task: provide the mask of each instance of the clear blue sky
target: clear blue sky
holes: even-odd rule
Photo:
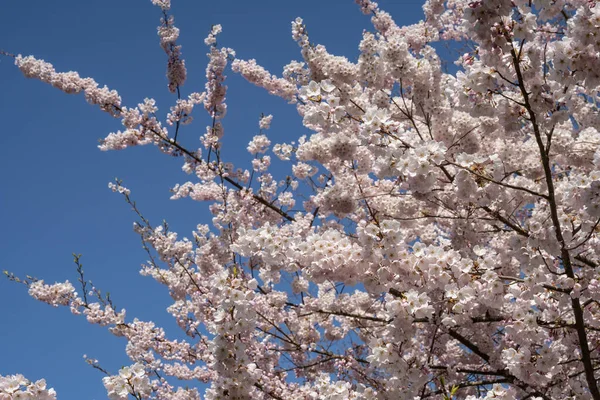
[[[8,58],[0,58],[0,115],[3,123],[0,138],[0,244],[0,270],[8,269],[19,275],[31,274],[50,283],[68,279],[75,283],[77,278],[71,252],[81,253],[86,274],[99,288],[110,291],[118,308],[127,308],[129,319],[156,320],[175,338],[180,332],[165,310],[170,300],[165,288],[138,274],[139,267],[147,258],[132,227],[135,216],[123,199],[106,188],[114,177],[122,178],[145,215],[157,226],[164,218],[180,236],[188,236],[198,223],[210,223],[206,205],[187,200],[170,201],[169,188],[189,179],[181,170],[181,159],[170,159],[151,146],[108,153],[97,150],[97,140],[120,128],[120,123],[85,102],[82,96],[68,96],[38,81],[25,79]],[[0,49],[14,53],[31,54],[53,63],[58,71],[75,70],[121,92],[124,105],[135,105],[147,97],[155,97],[162,116],[175,101],[165,85],[166,57],[159,46],[156,31],[161,11],[148,0],[60,1],[24,0],[0,2]],[[300,60],[299,49],[290,36],[290,22],[299,16],[305,20],[312,42],[324,44],[330,52],[356,59],[363,29],[373,30],[369,20],[352,0],[257,1],[223,0],[216,2],[174,0],[172,13],[179,28],[189,76],[182,94],[203,90],[207,49],[203,42],[212,24],[222,24],[224,30],[218,44],[234,48],[241,59],[253,58],[277,75],[291,59]],[[0,375],[22,373],[33,380],[45,377],[62,400],[107,398],[99,372],[84,364],[83,353],[100,360],[102,366],[113,372],[129,362],[124,353],[125,341],[63,309],[53,309],[28,297],[25,287],[0,278]],[[273,142],[290,142],[306,132],[294,107],[277,98],[273,98],[229,71],[224,159],[235,162],[250,159],[244,149],[253,135],[257,134],[260,113],[275,115],[270,134]],[[421,1],[380,0],[380,6],[391,13],[399,24],[412,24],[422,18]],[[197,108],[194,123],[180,131],[180,139],[189,149],[199,146],[198,138],[209,121],[203,109]]]

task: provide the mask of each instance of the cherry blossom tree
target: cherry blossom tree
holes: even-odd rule
[[[312,44],[301,18],[292,21],[292,36],[300,47],[303,61],[287,64],[278,78],[252,60],[237,59],[234,50],[216,44],[221,27],[216,24],[205,40],[209,57],[204,91],[184,93],[186,69],[169,0],[151,0],[163,13],[157,36],[168,58],[168,88],[176,97],[165,122],[158,119],[155,100],[126,106],[117,92],[72,72],[58,72],[44,60],[6,53],[26,77],[38,79],[66,93],[83,94],[88,102],[122,122],[124,130],[109,134],[99,146],[102,151],[154,144],[164,154],[180,157],[191,181],[173,186],[173,199],[188,198],[211,203],[212,225],[198,225],[192,240],[180,239],[165,226],[155,226],[140,212],[129,190],[118,180],[108,186],[123,197],[140,217],[134,228],[143,240],[149,258],[140,273],[165,285],[174,301],[168,310],[189,339],[171,340],[153,321],[133,320],[87,283],[76,255],[79,286],[8,275],[9,279],[27,284],[30,296],[54,306],[63,306],[125,339],[131,364],[114,373],[92,358],[87,361],[105,374],[103,382],[111,399],[337,399],[600,399],[597,378],[600,367],[600,116],[597,105],[600,86],[600,7],[591,0],[427,0],[424,6],[424,21],[402,28],[372,0],[357,0],[360,10],[371,17],[374,31],[364,31],[357,63],[329,53],[324,46]],[[272,115],[259,120],[260,133],[246,147],[254,157],[251,167],[236,166],[222,158],[223,119],[227,112],[225,74],[227,68],[295,106],[311,134],[292,143],[272,143],[267,134]],[[32,383],[19,375],[0,378],[0,399],[54,399],[56,394],[42,381]],[[196,149],[181,146],[177,133],[190,123],[195,107],[203,107],[212,119]],[[458,73],[445,73],[435,45],[445,41],[470,49],[457,59]],[[290,167],[282,176],[270,171],[272,153]],[[210,385],[202,395],[196,387],[201,382]]]

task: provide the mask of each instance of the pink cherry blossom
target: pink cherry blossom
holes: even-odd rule
[[[158,119],[156,101],[148,98],[136,106],[126,107],[117,93],[73,72],[57,72],[51,64],[33,57],[14,56],[22,73],[71,94],[83,93],[87,101],[121,121],[124,129],[107,135],[99,149],[116,150],[153,143],[165,154],[180,157],[189,181],[174,185],[171,198],[209,202],[210,225],[198,225],[186,238],[145,218],[122,181],[110,182],[109,189],[123,197],[141,219],[133,225],[149,257],[140,272],[165,286],[173,301],[167,310],[186,337],[175,339],[154,322],[130,317],[84,277],[78,255],[75,259],[81,291],[68,281],[51,284],[5,272],[9,280],[27,285],[31,296],[54,307],[63,306],[125,339],[130,366],[105,371],[98,360],[86,357],[86,362],[105,373],[103,380],[109,398],[208,399],[469,399],[599,399],[600,339],[600,149],[600,117],[597,100],[600,88],[600,8],[589,0],[529,1],[426,0],[423,21],[403,28],[373,0],[356,0],[361,12],[370,16],[374,30],[363,32],[356,63],[312,42],[302,18],[292,21],[292,37],[300,47],[302,61],[291,61],[277,78],[253,60],[236,59],[235,50],[216,44],[221,25],[213,25],[205,43],[209,48],[204,91],[180,95],[186,75],[169,1],[152,0],[164,13],[158,32],[163,50],[167,53],[169,90],[178,93],[164,121]],[[267,134],[273,115],[261,116],[257,133],[244,147],[255,158],[245,166],[228,162],[221,152],[227,106],[226,72],[231,61],[231,71],[296,107],[309,134],[292,141],[277,143]],[[42,380],[33,384],[20,375],[0,377],[0,399],[28,398],[53,399],[56,394]],[[176,139],[181,126],[192,123],[192,111],[202,103],[211,121],[203,130],[200,149],[186,149]],[[438,48],[448,39],[467,45],[454,60]],[[451,75],[442,66],[453,61],[459,70]],[[196,382],[208,385],[201,394]]]

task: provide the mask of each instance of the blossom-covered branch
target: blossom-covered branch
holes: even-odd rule
[[[139,219],[134,225],[149,259],[140,272],[165,286],[173,300],[170,311],[187,340],[168,340],[166,331],[151,321],[130,320],[96,289],[89,290],[77,255],[76,264],[83,295],[69,282],[52,284],[7,273],[9,280],[27,283],[31,296],[54,306],[65,306],[126,340],[131,365],[113,374],[103,367],[105,387],[112,398],[201,399],[195,381],[209,384],[202,398],[213,399],[528,399],[600,399],[597,382],[600,365],[600,130],[598,99],[600,92],[600,7],[588,0],[424,1],[424,21],[402,28],[372,0],[356,0],[361,11],[372,19],[373,31],[363,31],[357,62],[330,53],[323,45],[312,43],[302,18],[292,21],[292,39],[299,45],[302,59],[285,65],[279,78],[252,60],[236,60],[234,50],[216,44],[222,26],[213,25],[205,42],[209,49],[204,90],[181,98],[185,69],[176,40],[179,34],[167,12],[171,1],[152,0],[164,13],[159,35],[169,58],[169,87],[179,95],[164,123],[158,120],[156,102],[150,98],[132,108],[124,107],[118,93],[74,72],[58,73],[50,64],[32,57],[14,56],[22,72],[68,93],[84,93],[88,101],[122,121],[126,131],[109,134],[99,148],[113,150],[153,143],[167,155],[180,156],[191,180],[174,186],[171,198],[210,202],[211,225],[198,224],[190,239],[182,239],[165,224],[154,226],[142,213],[120,180],[109,187],[124,197]],[[254,159],[249,166],[235,166],[222,160],[227,88],[225,78],[228,68],[296,108],[310,134],[278,144],[268,132],[274,116],[261,114],[258,133],[244,147]],[[202,103],[209,116],[199,149],[188,149],[176,140],[180,125],[192,123],[192,109]],[[466,44],[470,50],[456,59],[457,73],[445,73],[443,56],[432,44],[443,41]],[[0,394],[33,391],[22,377],[0,385]],[[282,161],[274,169],[270,152]],[[185,387],[174,387],[174,380],[186,381]]]

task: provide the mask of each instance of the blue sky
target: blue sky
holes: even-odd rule
[[[81,253],[86,275],[98,288],[110,292],[118,308],[127,308],[129,319],[155,320],[175,336],[180,331],[165,310],[170,299],[165,289],[150,279],[138,275],[139,265],[147,259],[132,225],[136,218],[124,200],[106,187],[116,176],[123,180],[147,218],[156,226],[164,219],[182,236],[188,236],[198,223],[210,223],[207,205],[188,200],[170,201],[169,188],[189,179],[181,170],[181,160],[168,158],[151,146],[118,152],[102,152],[97,149],[97,140],[120,128],[120,122],[86,103],[83,97],[66,95],[38,81],[25,79],[7,57],[0,58],[0,115],[4,121],[0,138],[0,218],[2,225],[0,232],[0,267],[22,276],[29,274],[51,282],[77,279],[71,253]],[[31,0],[0,3],[0,49],[14,53],[32,54],[52,63],[58,71],[75,70],[119,91],[125,105],[135,105],[147,97],[155,97],[160,114],[164,116],[176,98],[167,91],[165,74],[166,57],[159,46],[156,31],[161,11],[148,0],[107,0],[100,2],[65,0],[58,2]],[[224,0],[213,2],[174,0],[172,13],[181,32],[180,40],[189,75],[181,94],[204,90],[207,47],[202,43],[212,24],[223,24],[218,44],[234,48],[241,59],[253,58],[277,75],[291,59],[300,60],[299,49],[290,36],[290,22],[299,16],[305,20],[312,42],[324,44],[330,52],[356,60],[363,29],[373,30],[368,19],[351,0],[259,1]],[[125,341],[63,309],[53,309],[28,297],[25,287],[0,278],[0,375],[22,373],[33,380],[45,377],[62,399],[106,399],[100,373],[84,363],[82,354],[99,359],[103,367],[113,372],[129,362],[124,353]],[[265,93],[229,71],[228,114],[225,120],[224,159],[236,163],[250,159],[244,148],[257,131],[260,113],[275,115],[269,134],[273,142],[288,142],[307,133],[294,107]],[[399,24],[411,24],[422,18],[421,1],[380,0],[380,6],[391,13]],[[194,123],[180,131],[180,141],[190,149],[199,146],[198,139],[210,121],[202,109],[198,108]]]

